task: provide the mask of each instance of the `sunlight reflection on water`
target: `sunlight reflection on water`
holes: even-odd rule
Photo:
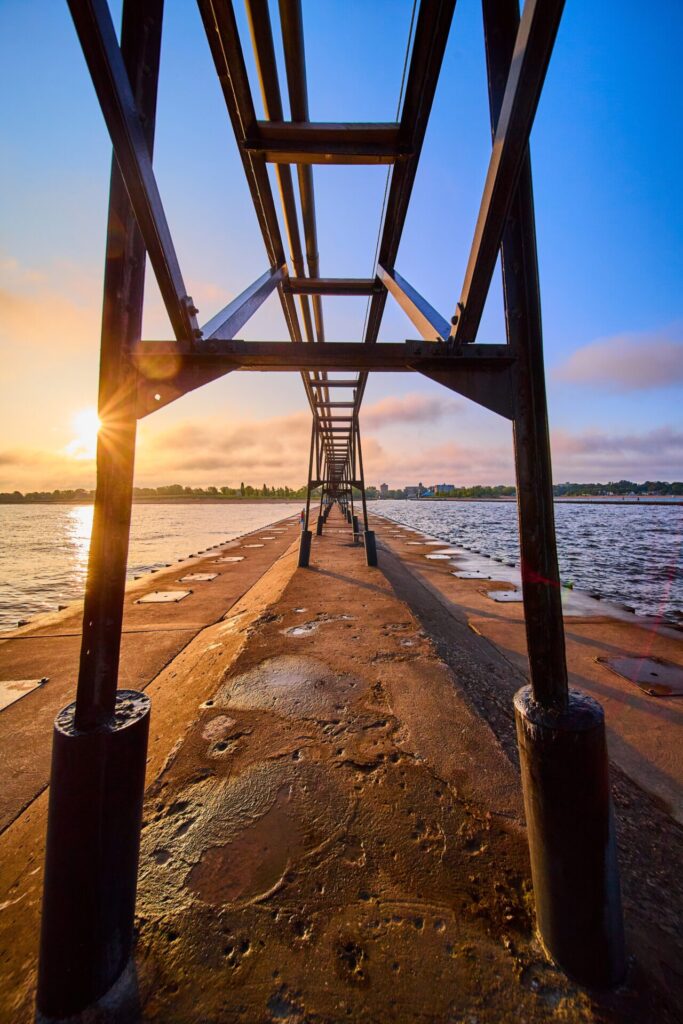
[[[93,510],[91,505],[35,505],[0,505],[0,630],[14,628],[20,619],[30,618],[81,598],[85,586]],[[278,503],[245,505],[195,504],[135,504],[133,512],[127,576],[147,572],[214,544],[262,527],[298,512],[298,506]]]

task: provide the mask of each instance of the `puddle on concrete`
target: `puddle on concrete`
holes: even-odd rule
[[[290,627],[282,631],[284,635],[298,637],[307,636],[315,632],[322,623],[318,621],[312,621],[298,626]]]
[[[215,696],[215,706],[233,709],[254,709],[271,710],[282,715],[322,717],[337,714],[336,706],[343,702],[359,699],[367,690],[367,683],[359,677],[337,674],[322,662],[314,658],[294,655],[285,655],[268,659],[246,672],[233,678],[224,684]]]
[[[278,793],[275,802],[267,812],[231,842],[206,849],[198,862],[190,871],[186,880],[187,887],[195,892],[203,902],[216,905],[265,894],[272,890],[285,873],[293,857],[300,855],[303,845],[296,820],[287,814],[287,805],[291,800],[291,788],[283,786]]]

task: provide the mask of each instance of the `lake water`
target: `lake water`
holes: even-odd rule
[[[683,506],[578,504],[555,502],[556,529],[561,578],[563,583],[572,582],[576,589],[600,594],[602,598],[634,607],[638,614],[654,615],[683,623]],[[507,561],[519,561],[517,510],[515,502],[401,501],[385,500],[371,503],[373,510],[401,523],[417,528],[454,545],[464,546]]]
[[[635,608],[637,612],[683,622],[683,506],[555,504],[561,578],[580,589]],[[38,505],[0,505],[0,630],[15,628],[19,619],[31,618],[83,597],[93,506]],[[288,504],[138,504],[134,505],[128,570],[131,577],[299,512],[299,506]],[[465,546],[508,561],[518,561],[517,516],[515,503],[386,501],[370,503],[373,510],[456,545]]]
[[[19,619],[28,619],[83,597],[93,510],[92,505],[34,505],[0,505],[0,630],[15,628]],[[249,504],[134,504],[133,510],[128,568],[129,577],[149,571],[210,546],[254,530],[299,512],[299,507],[289,503],[265,503]]]

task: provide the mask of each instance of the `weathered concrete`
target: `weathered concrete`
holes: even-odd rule
[[[243,595],[298,536],[297,524],[284,520],[285,533],[277,533],[260,548],[241,548],[241,544],[257,543],[260,536],[271,536],[269,527],[172,566],[130,583],[126,590],[119,687],[141,690],[207,625],[217,620]],[[83,602],[76,602],[62,612],[40,617],[26,627],[0,635],[0,677],[7,679],[28,678],[36,674],[49,677],[47,684],[0,713],[0,749],[2,753],[3,786],[0,795],[0,830],[7,827],[49,782],[51,726],[58,711],[73,699],[78,669]],[[144,595],[160,589],[181,589],[189,587],[194,592],[177,605],[140,605],[136,603]],[[219,572],[212,582],[180,584],[178,579],[190,572]],[[215,563],[222,553],[243,555],[245,560],[235,563]]]
[[[679,754],[683,740],[683,709],[676,697],[650,697],[632,683],[616,674],[599,659],[621,654],[645,657],[655,656],[683,666],[683,636],[671,628],[624,613],[618,618],[603,613],[599,603],[567,590],[567,601],[577,606],[564,618],[570,685],[593,695],[605,708],[611,758],[645,789],[654,795],[675,819],[683,824],[683,760]],[[426,556],[440,549],[428,538],[410,531],[401,531],[381,517],[373,517],[384,548],[399,555],[402,563],[446,600],[454,617],[493,643],[498,651],[526,677],[528,668],[522,603],[497,604],[486,595],[496,589],[509,589],[507,582],[516,574],[508,567],[487,559],[491,580],[456,578],[458,556],[452,553],[447,560],[432,560]],[[450,548],[444,541],[442,549]]]
[[[624,990],[605,998],[579,990],[548,964],[533,937],[533,911],[519,781],[513,764],[407,605],[397,597],[382,569],[369,569],[348,528],[332,516],[322,538],[314,538],[310,569],[297,571],[294,545],[225,618],[203,630],[146,688],[153,701],[135,963],[109,1001],[123,1020],[194,1021],[491,1021],[675,1021],[675,1011],[637,964]],[[0,1015],[11,1021],[30,1020],[44,806],[42,795],[0,837],[1,945],[5,978]],[[465,674],[482,682],[500,665],[490,644],[465,629],[474,645]]]
[[[663,655],[681,664],[681,638],[675,631],[625,615],[619,621],[603,616],[580,621],[574,616],[566,618],[570,680],[605,704],[609,747],[627,941],[630,951],[637,950],[638,959],[676,1003],[683,1001],[683,935],[679,924],[683,917],[683,828],[671,815],[677,805],[666,804],[655,785],[660,773],[648,758],[661,759],[680,777],[680,713],[676,699],[649,698],[625,679],[620,679],[593,658],[605,653],[600,640],[616,632],[631,650],[649,650],[654,641]],[[476,711],[489,722],[511,761],[517,764],[517,747],[512,709],[512,695],[526,682],[523,623],[519,617],[519,606],[492,606],[479,590],[482,581],[461,581],[450,575],[458,566],[426,560],[425,554],[440,548],[414,541],[418,533],[378,519],[377,529],[382,538],[382,566],[397,593],[408,603],[434,641],[440,656],[452,667],[458,687]],[[623,705],[640,713],[640,730],[632,730],[638,756],[624,757],[619,735],[625,718],[618,713]],[[576,657],[586,649],[573,647],[572,636],[577,626],[591,633],[593,650],[582,672],[576,672]],[[513,658],[508,644],[497,645],[487,638],[491,624],[519,645],[520,653]],[[607,672],[610,684],[618,687],[619,703],[610,703],[600,685]],[[491,575],[507,577],[508,567],[491,564]],[[659,725],[654,743],[647,729],[651,715]],[[474,627],[471,615],[478,617]]]

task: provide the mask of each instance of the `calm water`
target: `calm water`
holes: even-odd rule
[[[0,630],[16,627],[19,619],[30,618],[82,597],[84,589],[93,506],[47,505],[36,504],[24,506],[0,505]],[[282,503],[245,505],[191,504],[138,504],[134,505],[128,568],[128,576],[149,571],[212,545],[256,529],[299,512],[298,506]]]
[[[683,506],[569,504],[555,503],[558,551],[562,581],[584,591],[597,592],[604,598],[634,607],[638,613],[662,616],[678,621],[683,621]],[[483,553],[509,561],[519,561],[516,503],[439,501],[386,501],[372,503],[373,510],[451,543],[478,549]]]

